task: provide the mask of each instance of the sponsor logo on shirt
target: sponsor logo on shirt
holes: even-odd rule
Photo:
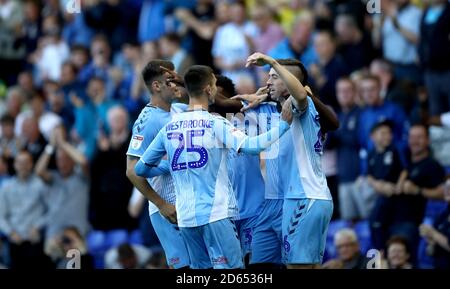
[[[132,137],[131,144],[131,148],[135,150],[139,149],[141,146],[144,139],[145,138],[141,135],[135,135]]]
[[[178,257],[173,257],[175,258],[170,258],[169,261],[170,264],[173,265],[180,263],[180,258]]]
[[[224,264],[228,264],[228,261],[226,257],[224,256],[220,256],[217,258],[212,258],[212,264],[215,265]]]

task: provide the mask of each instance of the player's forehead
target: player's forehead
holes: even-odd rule
[[[270,68],[269,73],[269,77],[273,77],[274,76],[278,77],[278,73],[272,68]]]

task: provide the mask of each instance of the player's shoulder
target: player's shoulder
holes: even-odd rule
[[[187,104],[183,103],[172,103],[171,108],[171,112],[172,114],[181,113],[187,111],[189,106]]]
[[[133,126],[133,134],[139,134],[146,130],[151,129],[153,129],[157,127],[159,127],[162,125],[157,125],[161,122],[165,115],[157,108],[153,106],[147,105],[142,109],[142,110],[135,122]]]

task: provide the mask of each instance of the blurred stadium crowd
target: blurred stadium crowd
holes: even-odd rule
[[[129,143],[131,126],[150,97],[139,72],[150,59],[161,58],[171,60],[180,75],[192,64],[208,65],[233,80],[238,94],[251,94],[265,84],[267,69],[244,68],[246,58],[255,50],[277,58],[296,58],[304,63],[309,73],[309,83],[317,95],[339,115],[340,129],[328,136],[323,164],[336,207],[328,235],[324,268],[366,268],[370,258],[365,253],[372,248],[383,251],[383,268],[450,268],[450,189],[444,185],[450,170],[450,3],[446,0],[394,0],[378,1],[382,13],[368,13],[365,0],[314,1],[302,0],[240,1],[214,0],[81,0],[81,13],[68,13],[66,0],[0,0],[0,254],[0,267],[65,267],[67,250],[74,247],[82,253],[82,268],[165,268],[164,255],[150,224],[145,200],[132,186],[126,176],[126,151]]]

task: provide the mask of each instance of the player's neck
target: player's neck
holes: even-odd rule
[[[150,104],[153,106],[154,106],[166,111],[170,111],[171,104],[165,101],[158,95],[154,94],[152,97]]]
[[[204,110],[208,111],[209,105],[208,99],[206,98],[198,97],[200,98],[195,98],[191,97],[189,100],[189,105],[188,109],[189,111],[198,110]]]

